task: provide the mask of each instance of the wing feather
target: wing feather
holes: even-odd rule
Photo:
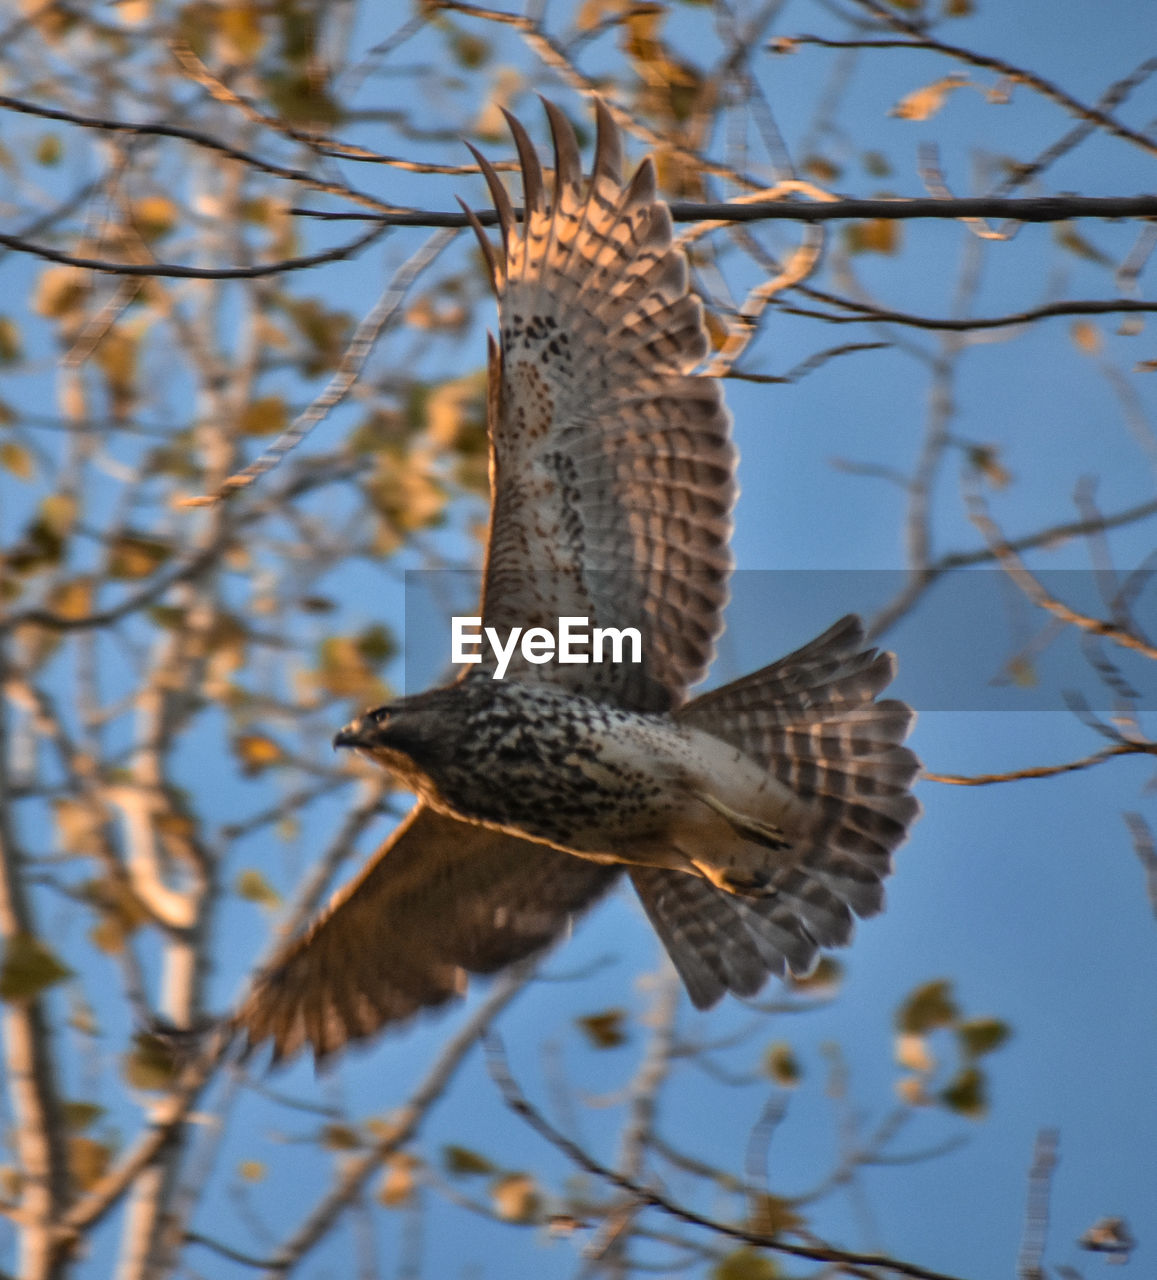
[[[288,1057],[309,1044],[319,1062],[350,1043],[462,994],[469,974],[490,974],[551,945],[565,930],[572,919],[606,892],[621,870],[446,817],[420,804],[305,934],[282,949],[255,984],[236,1018],[251,1047],[271,1039],[275,1061]]]
[[[692,373],[709,349],[699,302],[689,291],[686,258],[674,244],[669,211],[657,197],[653,164],[646,159],[624,183],[619,132],[606,105],[598,101],[594,172],[584,185],[574,132],[557,106],[545,104],[554,141],[555,173],[549,206],[541,167],[525,128],[508,116],[523,175],[525,213],[519,225],[497,174],[482,156],[477,157],[500,217],[502,254],[488,248],[500,311],[500,356],[491,366],[490,418],[492,506],[482,609],[484,625],[499,628],[542,626],[554,631],[561,616],[586,617],[591,627],[637,627],[642,638],[643,664],[531,665],[516,655],[506,678],[563,682],[580,691],[639,710],[666,710],[682,704],[688,685],[705,675],[719,631],[732,560],[728,545],[736,490],[729,420],[717,381]],[[471,669],[471,679],[490,676],[485,662]]]

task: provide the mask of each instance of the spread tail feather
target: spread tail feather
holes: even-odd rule
[[[894,656],[865,647],[862,622],[850,614],[809,644],[768,667],[694,700],[676,714],[679,722],[701,729],[742,750],[800,798],[802,819],[786,834],[787,848],[767,851],[768,886],[756,897],[734,895],[694,875],[658,868],[634,868],[631,873],[638,894],[697,1007],[707,1007],[725,992],[752,995],[771,973],[807,972],[820,948],[849,942],[855,916],[868,917],[883,908],[883,880],[891,872],[892,856],[920,811],[910,787],[920,767],[914,752],[902,745],[914,718],[911,708],[896,700],[875,700],[895,675]]]

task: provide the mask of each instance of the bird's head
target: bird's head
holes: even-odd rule
[[[367,711],[342,728],[333,739],[334,748],[351,748],[393,773],[401,780],[419,791],[443,757],[454,732],[452,719],[438,689],[425,694],[399,699]]]

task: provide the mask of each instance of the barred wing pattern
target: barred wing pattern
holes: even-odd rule
[[[475,151],[498,211],[502,244],[496,248],[473,220],[500,303],[501,346],[490,353],[491,520],[482,607],[484,625],[500,629],[541,625],[553,630],[561,616],[587,617],[592,626],[637,627],[643,635],[643,664],[535,665],[516,658],[507,679],[565,681],[578,691],[637,710],[665,710],[682,704],[687,686],[703,677],[711,658],[727,593],[735,461],[729,419],[717,381],[690,373],[708,351],[700,304],[689,292],[685,254],[673,245],[670,212],[656,196],[654,168],[647,158],[624,184],[618,131],[605,104],[597,102],[598,133],[593,177],[584,185],[574,132],[559,108],[545,102],[556,151],[553,194],[548,206],[541,167],[523,126],[507,114],[520,158],[526,219],[520,227],[505,190],[490,164]],[[485,664],[470,671],[473,678],[489,678]]]
[[[763,898],[739,898],[693,876],[651,868],[631,868],[631,878],[646,911],[698,1008],[710,1006],[727,990],[739,995],[754,995],[770,973],[808,972],[820,948],[847,944],[853,931],[853,913],[864,918],[881,911],[892,856],[920,809],[909,789],[920,767],[916,756],[902,744],[914,717],[907,705],[896,700],[873,701],[895,675],[894,656],[865,648],[862,622],[848,615],[809,644],[768,667],[692,701],[676,716],[681,722],[703,729],[741,749],[807,801],[814,815],[809,828],[793,834],[792,849],[776,854],[775,893]]]
[[[258,981],[237,1016],[252,1046],[271,1038],[276,1062],[310,1045],[319,1062],[348,1043],[463,994],[468,974],[490,974],[546,948],[564,932],[573,918],[600,897],[618,877],[622,868],[585,861],[551,848],[453,819],[419,804],[412,811],[358,877],[336,896],[326,912],[305,935],[281,951]]]
[[[510,664],[507,679],[557,682],[586,697],[640,712],[673,712],[676,723],[709,732],[756,761],[804,802],[784,835],[788,847],[767,849],[766,894],[738,897],[693,874],[649,866],[630,866],[631,882],[697,1007],[708,1007],[726,992],[754,995],[770,973],[807,972],[820,948],[848,942],[855,920],[879,912],[892,856],[920,809],[909,791],[919,764],[903,743],[913,717],[905,703],[877,699],[894,675],[894,658],[866,647],[860,619],[848,617],[786,659],[684,705],[687,687],[706,673],[727,595],[735,457],[718,382],[692,374],[707,348],[700,305],[689,293],[685,258],[673,245],[668,208],[657,198],[650,160],[623,183],[618,129],[600,102],[594,175],[584,184],[574,134],[559,109],[547,103],[556,156],[549,206],[541,169],[525,130],[508,115],[522,168],[525,214],[521,226],[493,167],[477,156],[498,210],[502,245],[496,249],[470,214],[499,298],[502,343],[491,343],[489,394],[492,508],[481,614],[488,628],[555,627],[562,616],[586,617],[592,627],[637,627],[644,639],[644,664]],[[493,972],[551,945],[625,870],[447,817],[420,804],[309,932],[279,952],[237,1015],[251,1045],[271,1038],[277,1059],[310,1045],[318,1058],[462,992],[468,974]],[[471,667],[467,679],[490,680],[486,662]]]

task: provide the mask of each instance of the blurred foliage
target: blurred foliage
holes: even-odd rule
[[[48,988],[73,976],[73,971],[61,961],[49,946],[40,939],[27,933],[17,933],[6,940],[0,966],[0,1000],[7,1002],[30,1000]]]
[[[1005,1021],[989,1016],[965,1018],[958,1005],[951,982],[941,979],[920,985],[908,995],[896,1012],[896,1062],[910,1072],[897,1082],[897,1092],[904,1102],[917,1107],[938,1104],[971,1120],[985,1116],[989,1106],[987,1077],[978,1060],[1004,1045],[1012,1033]],[[934,1036],[939,1032],[952,1034],[938,1039],[953,1044],[953,1063],[941,1064],[933,1050]]]

